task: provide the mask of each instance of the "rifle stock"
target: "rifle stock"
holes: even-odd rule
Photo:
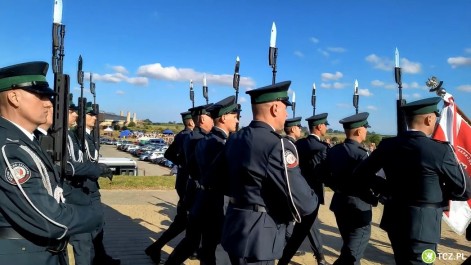
[[[57,94],[54,98],[53,114],[54,113],[53,123],[51,131],[52,143],[52,158],[56,165],[58,165],[60,169],[61,177],[65,176],[65,171],[67,158],[67,145],[68,119],[68,106],[69,84],[70,79],[69,75],[56,73],[54,76],[54,90]]]
[[[85,110],[86,102],[87,102],[86,98],[82,97],[81,96],[78,100],[78,109],[77,130],[77,134],[80,146],[82,152],[85,152],[85,143],[86,123],[85,125],[86,120],[85,115],[86,115]]]
[[[95,148],[98,152],[100,148],[100,140],[99,125],[100,121],[99,120],[99,105],[97,104],[93,104],[93,107],[94,111],[97,115],[97,119],[94,126],[93,132],[93,136],[95,147]]]

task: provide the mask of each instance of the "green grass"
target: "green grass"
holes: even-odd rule
[[[106,178],[100,178],[99,181],[100,188],[104,190],[131,190],[135,189],[144,190],[170,190],[174,189],[175,185],[175,176],[114,176],[113,182]]]

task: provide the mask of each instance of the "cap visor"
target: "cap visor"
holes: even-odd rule
[[[288,100],[280,100],[287,106],[292,106],[292,103]]]
[[[55,91],[48,87],[40,87],[42,88],[32,86],[30,87],[22,87],[22,89],[36,94],[50,96],[54,96],[58,94]]]

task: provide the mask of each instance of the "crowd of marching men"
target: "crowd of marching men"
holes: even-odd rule
[[[216,264],[216,248],[219,243],[227,253],[232,264],[276,264],[288,264],[305,238],[309,238],[317,264],[327,264],[317,218],[319,206],[324,203],[324,185],[335,191],[329,208],[334,213],[343,244],[335,264],[360,264],[371,235],[372,208],[380,202],[385,206],[380,226],[388,234],[397,264],[426,264],[422,254],[427,250],[436,251],[440,239],[441,217],[448,200],[468,200],[471,195],[469,178],[456,159],[450,144],[430,139],[439,115],[437,105],[441,98],[437,97],[419,100],[402,106],[408,130],[395,137],[384,139],[372,153],[361,144],[366,140],[369,113],[359,113],[340,120],[346,136],[345,142],[332,146],[323,141],[329,124],[327,112],[304,119],[308,124],[309,136],[301,138],[301,117],[287,119],[287,107],[291,105],[287,92],[291,82],[286,81],[245,92],[250,95],[253,119],[249,125],[238,130],[238,119],[241,109],[232,95],[216,103],[198,106],[181,113],[185,129],[177,135],[164,156],[179,166],[175,187],[179,197],[176,215],[171,226],[144,251],[155,263],[180,264],[196,253],[201,264]],[[177,245],[166,261],[161,260],[161,248],[186,229],[185,236]]]
[[[347,140],[332,147],[321,141],[329,125],[327,112],[306,118],[310,134],[300,140],[300,117],[287,120],[287,107],[291,105],[287,92],[291,82],[285,81],[245,92],[250,95],[253,119],[247,127],[237,130],[240,107],[232,95],[216,103],[195,107],[181,114],[186,129],[177,135],[166,153],[168,159],[179,165],[176,188],[180,198],[173,224],[145,251],[155,263],[159,263],[162,246],[186,229],[186,234],[164,263],[181,264],[198,249],[198,257],[202,264],[216,264],[215,248],[219,243],[227,253],[232,264],[282,264],[288,264],[306,235],[310,240],[318,264],[327,264],[323,254],[322,239],[316,222],[319,205],[323,203],[324,184],[334,191],[330,208],[334,213],[343,244],[335,264],[359,264],[371,234],[372,208],[379,202],[385,205],[380,227],[387,232],[397,264],[429,264],[440,240],[441,217],[448,200],[465,201],[471,196],[469,177],[458,162],[450,144],[430,139],[439,115],[437,108],[439,97],[419,100],[402,106],[408,129],[397,136],[383,140],[372,154],[360,144],[366,139],[369,113],[359,113],[340,120]],[[57,125],[48,130],[53,116],[57,117],[53,104],[60,95],[50,87],[46,79],[48,64],[44,62],[30,62],[0,68],[0,172],[4,172],[0,177],[0,264],[67,264],[66,245],[72,243],[76,264],[120,264],[120,260],[107,256],[102,240],[104,231],[103,212],[97,179],[101,176],[112,178],[111,169],[97,161],[97,149],[91,136],[97,113],[93,108],[85,108],[85,132],[83,140],[71,129],[78,115],[75,104],[68,102],[66,106],[67,123],[62,128],[64,142],[59,145],[53,137],[53,149],[40,145],[49,134],[58,135]],[[66,148],[65,159],[57,159],[56,147]],[[226,210],[225,197],[229,200]]]

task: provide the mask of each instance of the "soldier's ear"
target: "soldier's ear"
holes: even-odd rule
[[[14,106],[17,107],[19,104],[19,100],[21,97],[21,91],[18,89],[13,89],[6,92],[7,94],[6,96],[8,101]]]

